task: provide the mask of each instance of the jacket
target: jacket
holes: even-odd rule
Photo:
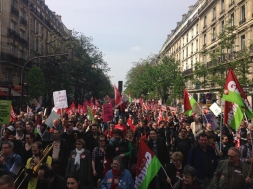
[[[206,167],[208,166],[209,174],[209,178],[212,178],[218,163],[216,155],[214,150],[211,146],[207,145],[206,150],[206,154],[203,150],[199,144],[195,145],[197,146],[192,147],[189,153],[187,164],[195,168],[197,172],[197,178],[199,179],[203,179],[205,176],[206,171],[205,168]],[[204,156],[206,156],[207,160],[207,162],[204,161]]]
[[[228,166],[229,160],[223,160],[221,161],[220,161],[218,166],[214,174],[213,180],[212,180],[210,189],[227,189],[228,183]],[[248,174],[249,168],[248,164],[244,163],[246,162],[241,162],[242,168],[242,174],[241,174],[244,180],[245,180]],[[246,184],[239,189],[247,189]]]
[[[80,177],[81,183],[81,188],[84,188],[84,186],[89,184],[91,180],[92,172],[92,168],[91,161],[92,163],[90,151],[88,150],[83,150],[85,151],[81,154],[80,161],[80,168],[77,170],[77,168],[75,164],[73,163],[75,162],[76,150],[73,150],[70,155],[70,159],[69,157],[66,173],[66,175],[73,172],[77,171],[78,172]]]
[[[120,189],[134,189],[135,187],[135,185],[132,177],[129,171],[125,169],[124,169],[121,174],[119,180],[118,178],[119,182],[118,187]],[[114,177],[112,173],[112,170],[109,170],[106,174],[103,180],[102,181],[101,189],[110,189],[113,177]]]

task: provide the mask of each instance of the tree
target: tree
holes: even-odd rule
[[[213,39],[218,39],[218,43],[214,48],[210,49],[205,49],[201,52],[201,56],[204,56],[210,60],[207,63],[199,62],[195,64],[195,68],[193,74],[195,83],[203,88],[214,88],[222,94],[226,76],[226,73],[229,67],[233,68],[242,86],[245,86],[249,84],[248,75],[252,66],[250,51],[252,48],[252,43],[249,47],[241,46],[241,51],[234,51],[235,47],[236,47],[235,42],[237,35],[236,31],[237,27],[231,24],[231,20],[226,23],[226,24],[221,32],[215,36],[213,36]]]
[[[33,67],[29,70],[27,78],[29,89],[29,97],[30,99],[39,98],[41,96],[43,96],[45,88],[45,81],[44,74],[40,68],[36,67]]]

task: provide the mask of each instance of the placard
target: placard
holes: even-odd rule
[[[218,116],[222,111],[220,107],[215,103],[214,103],[208,108],[216,115],[214,116]]]
[[[66,90],[61,90],[63,91],[57,91],[53,92],[54,106],[54,107],[59,109],[60,108],[68,108],[68,104],[67,99]]]
[[[51,111],[51,112],[50,116],[46,119],[45,123],[48,127],[52,127],[53,125],[53,120],[55,119],[59,119],[60,117],[61,116],[54,111]]]
[[[10,122],[10,115],[11,105],[11,101],[7,100],[0,100],[0,124],[9,124]]]
[[[113,118],[113,111],[112,104],[104,104],[103,107],[103,121],[106,122],[111,121]]]

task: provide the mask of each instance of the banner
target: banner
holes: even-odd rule
[[[68,108],[67,96],[66,95],[66,90],[61,90],[63,91],[57,91],[53,92],[54,106],[56,108]]]
[[[202,118],[203,116],[202,120],[203,118],[203,123],[206,124],[207,124],[206,120],[207,119],[208,123],[210,123],[212,125],[212,129],[215,130],[216,128],[216,122],[215,115],[211,113],[212,114],[206,114],[205,117],[203,115]],[[206,117],[206,119],[204,118]]]
[[[112,104],[104,104],[103,107],[103,121],[106,122],[111,121],[113,118],[113,111]]]
[[[8,124],[10,123],[10,119],[11,105],[11,101],[7,100],[0,100],[0,124]]]

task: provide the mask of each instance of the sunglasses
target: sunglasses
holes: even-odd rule
[[[100,140],[100,142],[105,142],[105,140]]]

